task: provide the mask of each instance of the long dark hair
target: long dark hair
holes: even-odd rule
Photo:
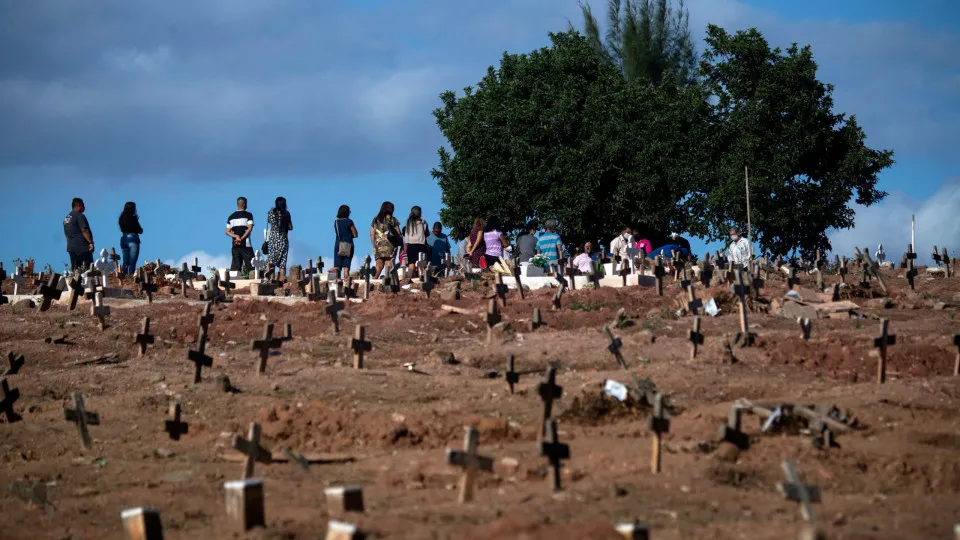
[[[408,219],[405,226],[404,233],[405,235],[409,235],[419,223],[421,221],[422,209],[418,206],[412,206]]]
[[[386,216],[393,214],[395,208],[392,202],[386,201],[382,203],[380,210],[375,219],[375,221],[381,223],[385,221]]]
[[[133,202],[126,202],[123,208],[122,212],[120,216],[121,219],[125,217],[137,217],[137,213],[136,204]]]
[[[350,209],[348,205],[341,205],[338,210],[337,215],[337,219],[347,219],[350,215]]]
[[[287,203],[285,197],[277,197],[275,201],[275,206],[272,211],[274,212],[280,231],[284,232],[288,230],[291,219],[290,213],[287,209]]]
[[[501,223],[498,217],[494,216],[490,216],[486,219],[486,223],[484,227],[484,232],[494,232],[492,231],[502,232],[502,228]]]

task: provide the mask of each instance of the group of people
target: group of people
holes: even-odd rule
[[[385,200],[370,225],[369,233],[375,264],[373,277],[378,278],[387,266],[406,265],[410,276],[417,274],[417,262],[423,257],[439,269],[451,251],[451,240],[443,231],[440,221],[428,227],[419,206],[413,206],[403,225],[394,215],[395,208],[392,202]],[[567,259],[555,219],[545,220],[543,232],[538,236],[536,222],[528,222],[513,246],[510,242],[497,215],[475,219],[471,231],[457,246],[457,258],[462,263],[469,261],[474,268],[494,268],[503,261],[526,263],[538,255],[546,259],[547,266],[555,266],[562,260]],[[653,257],[661,255],[668,259],[675,255],[692,258],[689,241],[675,233],[663,236],[645,235],[626,227],[609,244],[609,250],[595,249],[593,242],[586,242],[571,264],[583,272],[592,272],[597,262],[609,259],[620,261],[629,259],[632,248]],[[93,265],[94,243],[82,198],[73,198],[71,211],[62,222],[72,270]],[[289,247],[289,232],[293,230],[292,218],[285,197],[278,197],[267,215],[268,230],[261,250],[271,267],[286,270]],[[247,198],[238,197],[236,210],[228,217],[225,234],[231,238],[231,270],[239,272],[253,268],[254,250],[251,236],[254,226],[254,217],[247,209]],[[340,205],[334,223],[334,248],[333,267],[342,279],[349,274],[358,233],[348,205]],[[126,202],[118,220],[121,235],[122,273],[131,274],[136,270],[142,232],[135,202]],[[730,235],[729,257],[734,264],[746,264],[752,256],[751,243],[732,227]]]

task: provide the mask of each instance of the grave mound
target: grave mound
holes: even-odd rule
[[[605,394],[602,389],[586,391],[581,395],[574,398],[570,407],[559,416],[560,421],[587,426],[596,426],[637,421],[647,417],[652,411],[652,407],[643,400],[636,399],[632,393],[623,401]]]

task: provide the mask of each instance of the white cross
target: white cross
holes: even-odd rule
[[[116,264],[108,258],[108,253],[105,248],[100,251],[101,258],[93,266],[102,273],[103,285],[104,289],[108,288],[108,275],[116,270]]]

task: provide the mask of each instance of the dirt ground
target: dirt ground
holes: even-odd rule
[[[442,311],[440,295],[374,293],[365,304],[348,303],[338,336],[320,305],[236,301],[215,306],[207,351],[215,360],[196,386],[186,352],[195,346],[200,301],[168,299],[149,305],[115,300],[103,333],[83,303],[74,312],[60,304],[45,312],[7,305],[0,308],[0,372],[10,351],[24,355],[25,366],[5,379],[21,393],[14,409],[23,419],[12,424],[0,414],[0,538],[123,539],[120,511],[139,506],[159,508],[166,538],[197,539],[243,537],[227,527],[223,483],[241,478],[243,465],[228,447],[229,434],[245,435],[250,421],[261,423],[265,448],[331,458],[304,471],[293,463],[256,464],[256,475],[265,479],[266,528],[246,533],[249,538],[323,538],[330,518],[323,489],[339,485],[362,485],[366,512],[342,517],[376,538],[485,539],[616,539],[613,524],[637,519],[650,525],[652,539],[796,539],[803,525],[798,504],[780,496],[781,460],[792,460],[804,481],[819,486],[822,501],[814,507],[817,526],[831,539],[951,539],[960,515],[960,378],[952,376],[957,350],[952,336],[960,332],[960,278],[919,278],[913,293],[898,271],[887,270],[891,304],[856,297],[858,318],[814,320],[810,341],[802,341],[797,322],[759,309],[749,315],[757,346],[725,351],[739,324],[727,285],[697,291],[701,298],[717,297],[721,315],[703,318],[704,342],[696,359],[690,360],[690,315],[676,315],[678,290],[669,278],[664,297],[644,288],[569,291],[560,311],[551,310],[552,291],[510,292],[502,315],[515,332],[488,345],[485,318]],[[791,430],[763,434],[759,416],[743,417],[751,448],[741,452],[715,438],[732,404],[741,397],[755,402],[834,406],[856,417],[858,429],[835,435],[840,448],[815,449],[810,434]],[[616,330],[630,374],[652,380],[673,407],[670,428],[663,440],[662,473],[650,473],[649,408],[631,397],[627,405],[601,394],[605,379],[633,383],[610,353],[602,329],[622,306],[630,325]],[[562,468],[563,491],[554,494],[537,443],[542,404],[535,387],[548,363],[554,363],[563,394],[553,407],[561,441],[569,444],[571,457]],[[446,464],[445,448],[460,448],[465,424],[480,428],[480,453],[496,460],[493,473],[478,473],[474,502],[457,503],[458,470]],[[256,375],[251,340],[261,336],[265,322],[292,323],[293,338],[270,356],[265,375]],[[87,409],[100,414],[100,425],[90,427],[93,449],[83,450],[75,425],[63,420],[62,407],[73,407],[73,392],[83,391]],[[886,385],[875,384],[878,317],[887,317],[897,341],[890,349]],[[362,371],[352,369],[349,341],[359,321],[373,344]],[[171,400],[179,401],[190,432],[175,442],[163,431]],[[156,342],[140,360],[132,336],[148,315]],[[484,310],[487,286],[466,286],[457,307]],[[507,355],[514,355],[521,382],[512,396],[503,376]],[[24,492],[37,482],[46,486],[46,504],[32,504]],[[783,296],[784,282],[770,279],[760,296],[769,300]],[[542,309],[545,326],[533,332],[527,326],[534,307]],[[227,375],[237,391],[223,392],[216,375]],[[67,345],[44,342],[67,334]],[[451,352],[457,363],[441,362]]]

